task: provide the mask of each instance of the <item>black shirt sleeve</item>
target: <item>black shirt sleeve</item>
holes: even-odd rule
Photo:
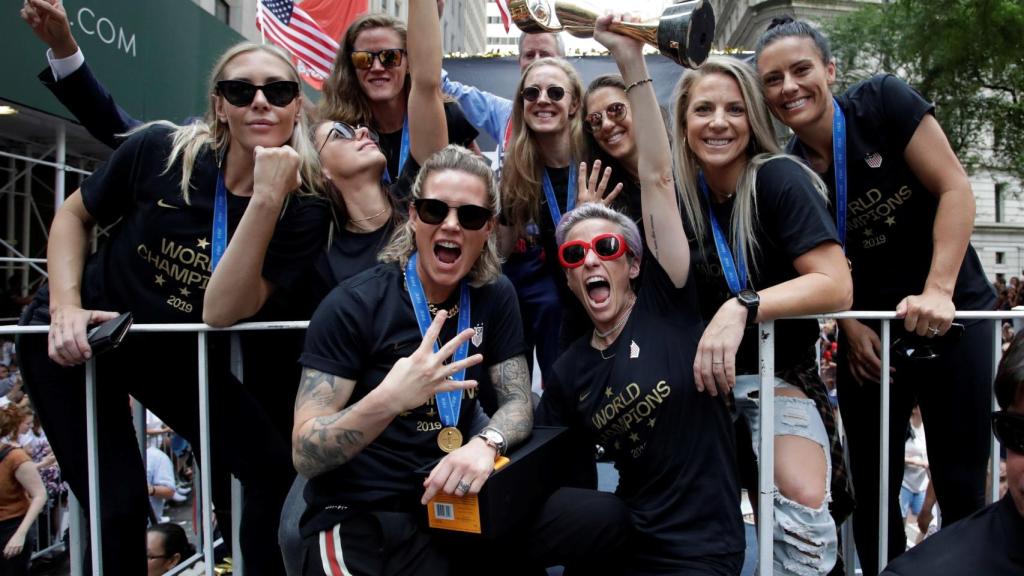
[[[107,162],[99,167],[92,175],[82,182],[81,191],[86,210],[101,225],[109,225],[134,209],[137,198],[136,183],[141,170],[163,170],[166,159],[165,152],[169,150],[170,129],[162,126],[155,126],[132,135],[115,151]]]
[[[777,242],[782,252],[789,260],[793,260],[826,242],[839,242],[834,222],[828,211],[825,198],[814,188],[811,175],[794,160],[787,158],[778,158],[761,165],[756,177],[758,224],[765,229],[768,238]]]
[[[886,74],[873,77],[865,82],[854,97],[858,100],[860,114],[863,120],[878,127],[879,131],[887,135],[887,144],[890,150],[902,154],[925,115],[934,113],[934,106],[912,87],[897,77],[890,74]]]
[[[467,147],[476,139],[479,133],[473,125],[468,120],[457,102],[451,101],[444,104],[448,129],[449,143]]]
[[[356,282],[347,281],[334,289],[318,307],[311,320],[307,330],[304,351],[299,360],[303,366],[346,379],[357,380],[362,372],[363,362],[368,361],[370,336],[365,330],[371,323],[366,320],[366,314],[375,309],[372,304],[364,302],[357,288],[366,275],[360,275]]]

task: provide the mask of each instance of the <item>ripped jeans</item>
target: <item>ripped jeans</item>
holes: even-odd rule
[[[775,436],[791,435],[805,438],[821,446],[826,460],[825,491],[826,497],[818,508],[810,508],[783,496],[776,487],[774,491],[773,574],[796,575],[828,574],[836,562],[838,543],[836,527],[828,509],[830,498],[831,466],[829,441],[825,427],[813,401],[809,399],[775,395]],[[743,417],[749,425],[755,455],[759,453],[760,422],[759,397],[760,375],[737,375],[734,393],[736,402],[734,418]],[[775,390],[796,388],[776,377]]]

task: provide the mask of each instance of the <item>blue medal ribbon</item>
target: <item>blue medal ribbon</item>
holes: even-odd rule
[[[398,171],[396,178],[400,177],[407,159],[410,153],[410,141],[408,121],[407,115],[403,120],[403,124],[398,163]],[[392,179],[386,165],[381,179],[386,186],[392,184]]]
[[[555,196],[554,188],[546,168],[543,172],[542,186],[554,226],[557,228],[562,216],[557,200]],[[571,161],[569,168],[568,180],[566,188],[567,195],[566,204],[566,211],[572,211],[576,205],[577,168],[576,161]]]
[[[415,251],[410,257],[405,269],[405,280],[420,331],[421,336],[425,336],[432,322],[426,297],[416,269],[417,254]],[[437,393],[435,397],[441,421],[445,426],[457,426],[461,408],[462,390]],[[460,305],[456,335],[462,332],[470,326],[470,296],[467,282],[463,279],[460,283]],[[468,339],[458,347],[453,357],[453,363],[467,358],[469,345]],[[465,377],[465,367],[451,376],[452,380],[462,381]],[[440,349],[436,340],[431,344],[435,353]]]
[[[227,221],[227,191],[224,179],[223,171],[218,170],[218,176],[215,194],[212,233],[211,260],[211,273],[215,269],[224,253],[228,242]]]
[[[833,132],[832,137],[834,170],[836,194],[836,223],[841,245],[845,251],[847,196],[847,167],[846,144],[846,129],[845,116],[836,99],[833,97]]]
[[[708,204],[708,212],[713,236],[719,258],[730,291],[734,296],[747,286],[747,277],[744,254],[740,254],[739,261],[735,263],[731,250],[714,213],[709,191],[702,171],[698,177],[699,183],[703,194]]]

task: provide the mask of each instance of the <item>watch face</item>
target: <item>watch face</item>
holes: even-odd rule
[[[745,289],[740,291],[737,295],[738,300],[745,305],[755,305],[759,303],[759,295],[754,291],[749,289]]]

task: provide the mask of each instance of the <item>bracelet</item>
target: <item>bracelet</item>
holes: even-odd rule
[[[625,88],[624,92],[628,95],[629,91],[633,88],[643,84],[653,82],[652,78],[647,78],[642,80],[639,80],[630,84]]]

